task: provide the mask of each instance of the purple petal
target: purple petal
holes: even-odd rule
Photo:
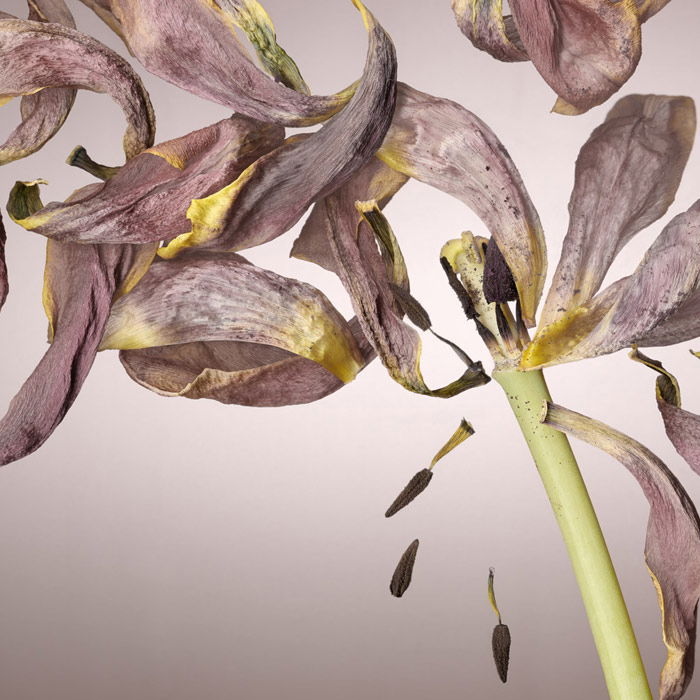
[[[516,168],[504,147],[487,125],[466,109],[451,101],[426,94],[400,83],[396,111],[393,122],[378,156],[397,171],[433,186],[459,199],[476,212],[494,236],[516,282],[525,322],[534,326],[534,315],[543,288],[546,272],[546,248],[539,218]]]
[[[511,0],[510,7],[525,50],[541,75],[559,96],[554,111],[566,114],[579,114],[607,100],[634,72],[641,53],[641,33],[636,9],[631,2],[611,2],[607,0]]]
[[[662,612],[663,638],[668,650],[660,681],[660,700],[678,700],[685,692],[693,674],[697,607],[700,596],[700,519],[690,498],[678,480],[661,460],[635,440],[597,421],[559,406],[549,404],[543,422],[605,451],[623,464],[638,481],[650,505],[650,510],[645,549],[646,562],[656,587]]]
[[[77,90],[70,88],[46,88],[40,92],[22,97],[21,108],[22,121],[0,147],[0,165],[25,157],[37,151],[61,128],[71,109]],[[59,23],[69,27],[76,27],[72,15],[62,0],[30,0],[29,5],[29,20]]]
[[[0,23],[0,97],[27,95],[43,88],[68,86],[108,93],[121,107],[126,117],[128,126],[124,138],[124,150],[128,159],[154,143],[155,121],[151,104],[141,80],[126,61],[98,41],[74,29],[53,23],[49,24],[22,20],[2,19]]]
[[[285,406],[312,402],[331,394],[346,384],[318,363],[271,346],[242,342],[213,341],[189,343],[136,350],[124,350],[120,352],[120,359],[130,377],[143,386],[163,396],[181,396],[192,399],[207,398],[226,404],[237,404],[249,406]],[[360,348],[365,365],[372,359],[373,354],[355,321],[351,321],[349,325]]]
[[[207,249],[238,251],[266,242],[284,233],[296,223],[312,203],[341,186],[372,157],[381,144],[391,121],[395,103],[396,81],[396,57],[392,41],[370,14],[363,10],[369,34],[369,48],[363,77],[350,103],[314,134],[289,138],[280,148],[261,158],[243,173],[238,180],[209,197],[193,201],[188,214],[192,224],[192,231],[177,238],[160,254],[171,258],[184,248],[195,246]],[[264,207],[265,217],[258,214]]]
[[[663,367],[661,363],[648,357],[635,350],[629,355],[637,361],[658,372],[660,376],[656,379],[656,393],[657,405],[663,419],[667,435],[678,452],[695,472],[700,475],[700,416],[683,409],[681,403],[680,389],[677,381],[674,376]]]
[[[253,162],[279,144],[283,137],[283,127],[266,124],[244,117],[235,116],[179,138],[159,144],[128,161],[116,174],[101,185],[90,185],[72,196],[68,203],[55,202],[27,217],[14,217],[19,225],[57,240],[91,243],[137,243],[167,240],[190,229],[186,214],[192,199],[208,195],[234,180]]]
[[[292,126],[303,126],[323,121],[341,109],[352,95],[352,89],[327,97],[305,95],[274,82],[251,61],[239,42],[224,13],[217,11],[215,3],[196,0],[111,0],[111,10],[119,21],[121,31],[130,50],[149,71],[185,90],[256,119]],[[93,1],[85,4],[103,5]]]
[[[524,61],[529,60],[511,15],[503,17],[502,0],[452,0],[452,8],[460,29],[470,40],[475,47],[488,53],[496,59],[507,62]]]
[[[322,293],[309,285],[280,276],[252,265],[236,255],[213,255],[199,252],[187,254],[174,261],[161,261],[153,265],[137,286],[115,303],[100,349],[136,349],[206,341],[238,341],[276,347],[316,362],[344,382],[351,381],[364,364],[364,357],[348,324]]]
[[[561,256],[541,319],[541,327],[552,323],[567,311],[588,302],[598,290],[613,260],[631,238],[663,215],[673,201],[694,140],[696,122],[694,102],[689,98],[652,95],[631,95],[618,101],[581,149],[576,165],[575,182],[569,205],[570,221]]]
[[[524,354],[521,367],[533,368],[606,354],[631,346],[667,345],[696,337],[700,326],[696,316],[700,294],[700,199],[688,211],[675,217],[663,230],[632,275],[616,283],[593,298],[590,303],[573,309],[556,322],[539,330]]]

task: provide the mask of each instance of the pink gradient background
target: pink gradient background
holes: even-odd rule
[[[5,700],[186,700],[353,699],[565,698],[579,700],[607,697],[575,582],[543,489],[496,383],[446,402],[405,393],[375,361],[353,384],[319,403],[286,409],[255,409],[162,398],[131,383],[113,353],[100,354],[81,394],[64,422],[39,452],[0,471],[0,696]],[[396,41],[400,78],[423,90],[459,101],[484,119],[502,139],[519,168],[544,223],[553,270],[565,230],[575,154],[613,102],[574,119],[549,114],[555,97],[530,64],[501,64],[473,48],[457,29],[448,0],[373,0],[369,5]],[[648,507],[635,481],[618,463],[584,445],[575,446],[619,574],[653,686],[665,657],[656,596],[642,557]],[[663,457],[700,503],[700,482],[667,442],[655,407],[653,374],[620,354],[553,369],[547,373],[555,400],[630,433]],[[485,350],[465,323],[437,262],[440,245],[463,230],[486,233],[479,219],[460,203],[417,183],[410,183],[386,210],[407,256],[415,294],[429,310],[438,329],[490,364]],[[363,66],[366,39],[360,18],[347,0],[265,0],[282,44],[297,61],[315,93],[335,91],[355,79]],[[1,317],[0,401],[5,406],[44,351],[46,324],[40,304],[44,239],[7,225],[11,293]],[[72,147],[81,142],[100,162],[121,162],[122,115],[106,96],[81,93],[64,129],[38,155],[2,168],[1,192],[7,193],[15,179],[48,178],[44,201],[61,199],[91,178],[62,164]],[[643,27],[644,54],[637,72],[619,94],[651,91],[700,97],[697,52],[700,5],[676,0]],[[177,90],[140,69],[155,105],[161,141],[226,117],[226,110]],[[463,415],[473,423],[478,433],[439,465],[429,490],[408,509],[387,522],[383,511],[413,473],[427,464]],[[351,308],[338,282],[328,273],[287,257],[299,228],[249,255],[253,261],[320,286],[346,314]],[[629,272],[670,217],[689,207],[700,194],[700,151],[695,150],[670,213],[633,241],[614,264],[610,280]],[[490,638],[495,619],[485,596],[488,567],[495,566],[498,601],[514,638],[509,683],[502,687],[491,661]],[[700,412],[700,363],[687,352],[699,342],[652,352],[675,372],[685,390],[684,407]],[[388,581],[401,552],[415,536],[421,539],[412,586],[401,601],[389,596]],[[436,386],[462,372],[451,352],[427,340],[424,352],[425,377]],[[122,44],[82,4],[70,2],[80,27],[125,55]],[[16,124],[17,106],[4,107],[0,138]],[[23,1],[2,0],[2,9],[26,17]],[[700,697],[700,680],[695,680],[687,697]]]

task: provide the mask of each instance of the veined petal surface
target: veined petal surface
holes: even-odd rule
[[[76,91],[73,87],[45,88],[37,93],[22,96],[20,108],[22,120],[0,147],[0,165],[25,157],[37,151],[61,128],[71,109],[75,99]],[[64,0],[28,0],[30,20],[62,24],[75,29],[75,22]]]
[[[131,158],[153,144],[155,131],[155,118],[148,95],[139,77],[125,60],[96,40],[74,29],[57,24],[25,20],[1,19],[0,24],[0,98],[29,95],[45,88],[74,87],[110,94],[123,110],[127,120],[127,128],[123,141],[126,157]]]
[[[575,183],[569,204],[570,220],[560,259],[539,323],[543,327],[554,322],[569,310],[589,302],[598,290],[611,264],[624,245],[637,233],[661,217],[673,201],[694,141],[696,118],[693,100],[687,97],[672,97],[657,95],[630,95],[618,101],[601,125],[595,129],[580,151],[576,164]]]
[[[503,145],[484,122],[463,107],[452,101],[427,94],[400,83],[395,117],[378,156],[395,170],[439,189],[457,198],[471,208],[487,225],[503,254],[517,286],[524,320],[530,326],[534,325],[535,312],[543,287],[546,274],[546,247],[539,217],[529,197],[520,175]]]

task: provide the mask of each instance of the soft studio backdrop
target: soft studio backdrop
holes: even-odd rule
[[[579,595],[549,504],[501,390],[495,383],[447,401],[409,394],[392,382],[376,360],[352,385],[313,405],[279,409],[254,409],[156,396],[131,382],[112,351],[100,355],[75,405],[51,439],[37,453],[0,471],[0,696],[5,700],[270,700],[337,700],[505,698],[590,700],[607,696]],[[369,5],[397,44],[400,78],[422,90],[456,100],[485,119],[508,148],[542,217],[554,269],[567,223],[567,205],[577,151],[616,99],[576,119],[548,113],[555,97],[530,64],[501,64],[474,49],[455,24],[448,0],[373,0]],[[642,559],[648,506],[633,478],[614,460],[579,443],[574,445],[609,543],[653,686],[665,656],[656,596]],[[609,423],[640,440],[663,458],[700,502],[700,482],[667,442],[655,404],[653,374],[621,354],[558,367],[546,372],[555,401]],[[459,202],[412,181],[386,210],[408,260],[415,294],[431,312],[436,329],[461,343],[491,368],[487,353],[466,323],[437,263],[441,243],[466,229],[485,234],[481,221]],[[281,41],[316,94],[336,91],[360,75],[367,35],[349,0],[265,0]],[[11,293],[1,316],[0,402],[8,402],[45,350],[46,324],[40,301],[45,240],[10,223],[7,227]],[[79,142],[100,162],[121,163],[122,114],[106,96],[82,92],[64,129],[39,154],[0,170],[3,201],[14,181],[45,177],[44,201],[61,200],[90,177],[62,163]],[[643,27],[643,56],[637,72],[621,91],[687,94],[700,101],[697,31],[700,7],[686,0],[675,0]],[[149,76],[139,66],[156,108],[159,142],[226,117],[227,112]],[[478,433],[437,466],[432,486],[412,506],[388,521],[382,513],[411,475],[426,464],[464,416]],[[351,308],[338,282],[328,273],[287,257],[299,228],[249,254],[252,261],[320,286],[346,314]],[[700,197],[700,149],[695,148],[671,212],[630,243],[612,269],[611,279],[630,271],[665,223]],[[502,687],[491,660],[490,639],[495,619],[485,596],[488,566],[495,566],[498,601],[513,638],[509,683]],[[665,361],[681,382],[686,409],[700,411],[700,362],[687,352],[697,342],[649,353]],[[389,596],[388,581],[401,552],[415,536],[421,539],[412,586],[400,601]],[[450,351],[426,341],[423,369],[433,385],[462,373]],[[125,55],[124,47],[85,7],[71,3],[80,27]],[[17,106],[2,109],[1,138],[16,124]],[[2,0],[2,10],[26,17],[23,0]],[[687,697],[700,697],[697,678]]]

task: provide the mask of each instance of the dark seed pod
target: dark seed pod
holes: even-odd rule
[[[499,677],[504,684],[507,680],[511,640],[509,629],[507,625],[499,623],[494,627],[492,638],[492,648],[494,660]]]
[[[396,597],[401,597],[408,588],[411,582],[413,568],[419,544],[419,540],[415,539],[409,546],[403,554],[396,568],[391,580],[390,587],[391,594]]]
[[[422,469],[416,473],[389,507],[385,514],[387,518],[392,516],[412,502],[429,484],[434,473],[428,469]]]

